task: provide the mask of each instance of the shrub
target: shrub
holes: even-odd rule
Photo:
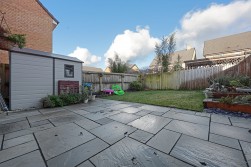
[[[221,103],[232,104],[233,102],[233,98],[229,96],[225,97],[221,97],[221,99],[219,100]]]
[[[139,91],[143,90],[143,88],[142,83],[141,83],[138,81],[135,81],[131,82],[129,86],[131,88],[129,89],[135,91]]]

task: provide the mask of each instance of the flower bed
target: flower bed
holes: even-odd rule
[[[217,101],[213,101],[212,99],[205,99],[203,102],[204,108],[218,108],[224,110],[236,112],[242,112],[251,114],[251,105],[249,104],[229,104]]]

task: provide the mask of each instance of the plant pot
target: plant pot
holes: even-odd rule
[[[95,100],[96,95],[92,95],[91,100]]]
[[[85,104],[88,103],[88,99],[85,99],[84,102]]]
[[[205,99],[203,102],[204,108],[218,108],[224,110],[236,112],[242,112],[246,113],[251,114],[251,105],[245,104],[230,104],[222,103],[218,101],[213,101],[210,99]]]
[[[15,45],[16,44],[10,41],[5,37],[4,36],[0,36],[0,49],[5,50],[11,50]]]

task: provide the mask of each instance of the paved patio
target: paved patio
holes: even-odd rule
[[[198,113],[191,111],[140,104],[99,99],[94,100],[96,101],[86,104],[80,104],[61,108],[45,109],[12,113],[7,116],[0,114],[0,140],[1,144],[0,159],[0,167],[69,167],[91,167],[95,166],[100,167],[144,166],[149,167],[157,167],[168,166],[172,167],[197,166],[240,167],[251,166],[251,119],[238,118],[206,113]]]

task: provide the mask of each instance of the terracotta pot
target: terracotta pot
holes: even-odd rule
[[[203,101],[204,107],[205,108],[218,108],[224,110],[236,112],[242,112],[251,114],[251,105],[245,104],[229,104],[223,103],[216,101],[209,101],[205,100]]]

